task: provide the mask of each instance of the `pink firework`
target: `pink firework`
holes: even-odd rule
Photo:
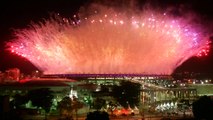
[[[46,74],[84,73],[102,74],[107,73],[115,74],[124,73],[157,74],[171,74],[175,68],[181,64],[190,57],[198,55],[199,56],[203,54],[207,55],[208,49],[207,40],[201,30],[194,26],[194,24],[190,24],[190,21],[179,18],[174,18],[168,15],[159,13],[152,11],[144,12],[140,14],[131,14],[131,16],[119,12],[118,13],[111,10],[98,13],[94,15],[80,19],[81,20],[71,21],[64,18],[52,18],[43,22],[38,24],[33,24],[28,28],[15,31],[15,39],[8,43],[11,52],[26,58]]]

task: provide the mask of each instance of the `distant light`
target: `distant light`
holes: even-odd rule
[[[121,19],[120,24],[124,24],[124,23]]]

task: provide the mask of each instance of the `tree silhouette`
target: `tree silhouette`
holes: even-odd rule
[[[13,101],[11,102],[14,108],[15,107],[17,109],[22,107],[22,105],[26,104],[29,100],[27,96],[28,95],[24,95],[16,94],[14,97]]]
[[[201,96],[203,97],[200,97],[197,101],[193,102],[192,106],[193,110],[194,117],[199,120],[213,120],[213,101],[210,97],[206,96]]]
[[[72,103],[73,110],[75,111],[76,115],[76,120],[78,119],[77,113],[79,111],[77,110],[83,107],[83,103],[80,102],[77,98],[78,97],[73,96]]]
[[[73,108],[72,105],[72,101],[70,97],[67,96],[65,97],[59,102],[58,107],[59,111],[61,116],[65,116],[66,119],[71,119],[72,117],[72,112]]]
[[[83,104],[75,97],[74,96],[71,100],[71,98],[67,96],[63,98],[62,101],[59,102],[58,108],[60,112],[60,113],[63,117],[64,115],[66,119],[72,119],[73,115],[72,117],[73,110],[74,111],[76,115],[76,119],[78,119],[77,113],[78,109],[82,108],[83,106]]]
[[[94,106],[93,104],[94,109],[98,110],[97,111],[101,109],[106,103],[106,100],[105,100],[101,98],[97,97],[94,102]]]
[[[33,106],[36,106],[38,108],[40,107],[45,110],[45,120],[47,116],[46,117],[46,113],[48,113],[49,112],[53,102],[52,100],[54,96],[53,95],[53,91],[52,91],[48,88],[40,88],[42,89],[37,89],[29,91],[28,94],[29,100],[31,100]]]
[[[95,111],[93,112],[91,112],[87,114],[87,116],[86,120],[109,120],[109,116],[107,112]]]
[[[134,106],[139,104],[140,90],[140,84],[136,83],[134,83],[127,81],[122,81],[120,86],[114,86],[113,91],[113,96],[123,107],[128,108],[129,104],[131,107],[135,107]]]

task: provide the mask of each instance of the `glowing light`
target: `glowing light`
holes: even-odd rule
[[[208,41],[205,39],[205,35],[199,30],[195,29],[195,27],[182,19],[173,18],[165,13],[157,13],[153,11],[144,12],[139,15],[138,14],[131,17],[124,14],[106,10],[105,12],[99,12],[95,11],[95,16],[89,16],[79,20],[71,21],[60,17],[55,19],[46,20],[44,23],[34,24],[29,28],[15,31],[16,36],[14,40],[8,43],[10,51],[28,59],[36,66],[46,74],[63,73],[130,73],[153,74],[171,74],[175,68],[191,57],[197,54],[198,56],[207,55],[209,51]],[[77,15],[73,16],[77,19]]]

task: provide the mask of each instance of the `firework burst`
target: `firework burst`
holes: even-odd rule
[[[37,24],[33,24],[28,28],[16,31],[14,40],[8,42],[9,50],[14,53],[26,58],[46,74],[65,73],[91,73],[95,74],[102,73],[129,73],[152,74],[171,74],[175,68],[181,64],[190,57],[195,56],[207,55],[208,51],[208,42],[201,30],[195,25],[190,23],[189,21],[178,18],[174,18],[164,13],[157,13],[153,11],[149,11],[138,14],[131,14],[131,16],[124,13],[111,11],[97,12],[95,10],[95,15],[84,17],[80,19],[70,20],[58,17],[54,17]]]

